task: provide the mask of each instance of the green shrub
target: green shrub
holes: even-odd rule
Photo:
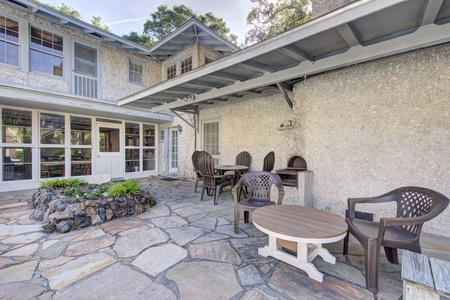
[[[87,183],[84,179],[76,178],[55,178],[57,179],[53,179],[41,182],[40,184],[42,188],[50,189],[51,188],[55,189],[62,188],[72,187],[77,188],[87,185]]]
[[[117,198],[122,196],[139,194],[141,193],[142,185],[135,179],[128,179],[123,182],[117,183],[113,186],[109,188],[107,192],[109,195]]]

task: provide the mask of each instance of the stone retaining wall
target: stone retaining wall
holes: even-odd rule
[[[43,221],[43,229],[47,232],[57,231],[63,233],[79,228],[95,225],[117,218],[139,214],[145,211],[147,207],[154,205],[154,201],[148,190],[144,190],[141,194],[125,196],[118,198],[105,198],[97,200],[84,200],[78,201],[72,197],[61,196],[57,194],[56,190],[50,189],[39,189],[33,196],[29,204],[33,205],[36,209],[30,218]]]

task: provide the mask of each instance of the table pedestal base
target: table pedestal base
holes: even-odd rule
[[[321,256],[323,260],[334,265],[336,262],[336,258],[332,255],[331,255],[327,249],[322,247],[322,244],[313,244],[296,242],[297,244],[297,252],[296,256],[288,253],[280,249],[276,242],[276,237],[272,236],[269,236],[269,245],[258,249],[258,253],[264,257],[271,256],[305,271],[309,277],[319,282],[323,282],[323,274],[311,263],[317,256]]]

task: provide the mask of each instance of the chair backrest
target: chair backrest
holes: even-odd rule
[[[402,187],[395,190],[397,197],[397,212],[396,217],[401,218],[420,218],[421,222],[420,224],[403,226],[403,228],[415,235],[419,235],[424,222],[431,220],[443,212],[449,203],[449,199],[443,195],[433,190],[420,187],[408,186],[410,187]]]
[[[198,170],[199,169],[198,166],[198,154],[201,152],[196,150],[197,151],[194,151],[191,158],[192,158],[192,162],[194,169],[194,170]]]
[[[240,152],[236,157],[236,165],[241,165],[245,166],[250,167],[251,163],[251,155],[246,151],[242,151],[244,152]]]
[[[208,152],[204,151],[200,151],[197,155],[197,162],[199,170],[203,178],[203,183],[205,187],[211,188],[215,188],[214,160],[213,158]]]
[[[284,196],[284,188],[281,179],[278,174],[269,172],[261,171],[256,172],[251,172],[243,174],[237,185],[248,186],[250,190],[249,203],[254,202],[258,203],[265,202],[271,202],[271,188],[274,184],[278,189],[278,196],[277,205],[281,204]]]
[[[263,166],[263,170],[261,171],[270,172],[273,170],[275,161],[275,155],[273,151],[271,151],[265,156]]]

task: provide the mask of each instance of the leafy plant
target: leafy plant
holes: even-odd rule
[[[86,186],[87,182],[82,179],[78,178],[55,178],[57,179],[53,179],[42,182],[40,184],[42,188],[50,189],[51,188],[56,189],[60,188],[73,187],[77,188],[79,187]]]
[[[122,196],[129,195],[133,195],[141,193],[142,185],[135,179],[129,179],[122,182],[118,183],[108,189],[107,193],[112,196],[117,198]]]

